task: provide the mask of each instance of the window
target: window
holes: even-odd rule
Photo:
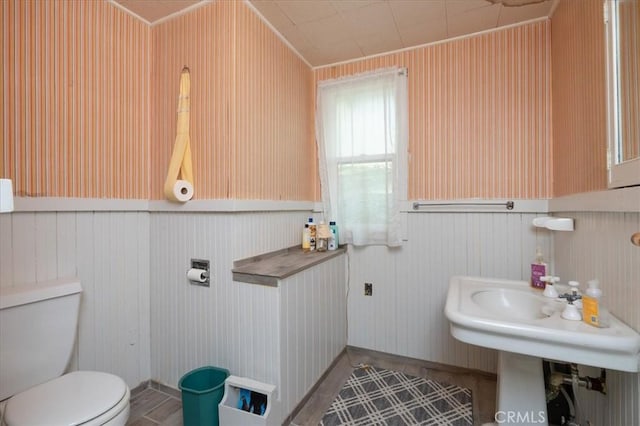
[[[340,241],[357,245],[380,244],[395,246],[400,244],[400,221],[399,202],[406,199],[407,80],[405,71],[396,68],[383,70],[347,78],[319,83],[316,128],[325,219],[337,221],[341,230]]]

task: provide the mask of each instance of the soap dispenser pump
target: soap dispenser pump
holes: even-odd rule
[[[548,276],[544,276],[540,278],[541,281],[546,283],[543,295],[550,298],[557,298],[559,295],[557,291],[554,286],[554,282],[555,283],[559,281],[559,277]]]

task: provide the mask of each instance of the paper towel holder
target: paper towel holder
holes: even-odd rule
[[[191,258],[191,269],[200,269],[206,271],[206,275],[204,281],[199,281],[189,280],[192,285],[196,285],[208,287],[210,286],[210,261],[208,260]]]

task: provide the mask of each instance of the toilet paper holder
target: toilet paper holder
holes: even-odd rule
[[[191,269],[187,273],[187,277],[192,285],[196,285],[208,287],[210,286],[210,264],[209,260],[199,259],[191,258]],[[194,272],[197,272],[196,276],[194,278]]]

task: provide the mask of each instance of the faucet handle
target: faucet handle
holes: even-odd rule
[[[553,284],[553,277],[546,276],[548,277],[543,277],[540,279],[546,278],[545,282],[549,283],[545,286],[544,292],[543,290],[543,295],[550,298],[557,298],[558,296],[558,292]]]
[[[577,286],[572,285],[571,283],[579,284],[575,281],[571,281],[570,284],[572,287],[572,294],[567,293],[560,295],[559,298],[563,298],[567,300],[567,304],[565,308],[561,314],[561,317],[565,319],[574,321],[578,321],[582,320],[582,316],[578,309],[580,307],[573,303],[573,302],[577,301],[583,297],[577,294]]]
[[[577,294],[576,292],[572,293],[573,294],[566,293],[558,296],[559,298],[563,298],[566,299],[569,304],[573,304],[573,302],[582,298],[582,296]]]

